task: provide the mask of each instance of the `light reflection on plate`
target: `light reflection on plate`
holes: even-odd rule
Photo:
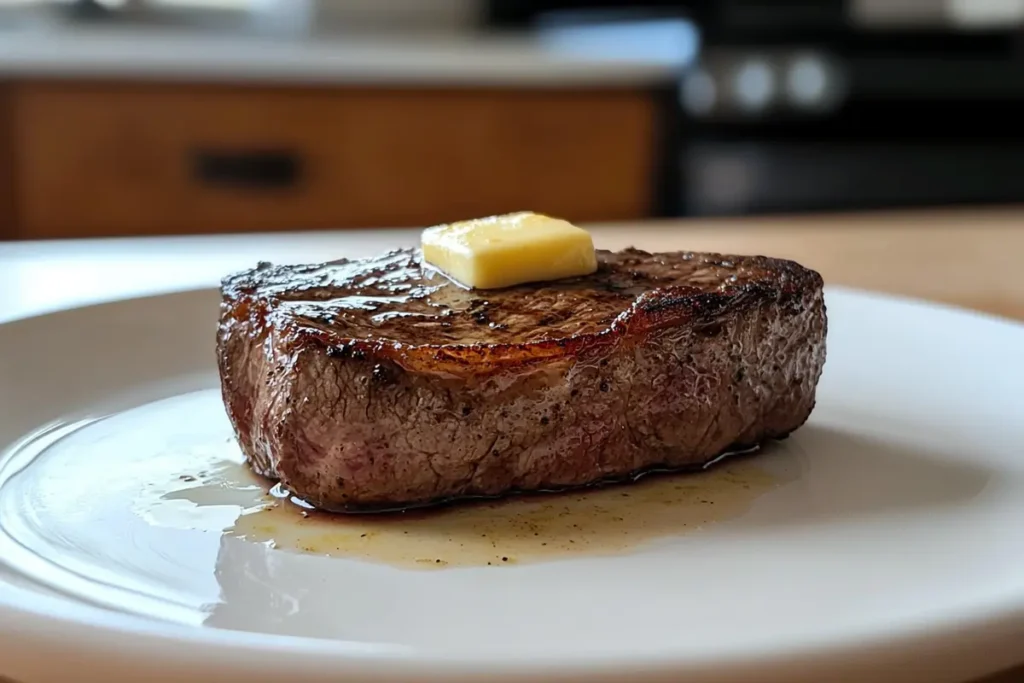
[[[475,502],[419,511],[373,515],[333,515],[313,512],[247,468],[221,409],[216,391],[187,394],[65,429],[57,441],[41,448],[32,461],[0,491],[5,530],[42,557],[63,539],[73,539],[78,551],[103,564],[108,542],[122,534],[131,538],[135,563],[145,563],[144,554],[165,555],[157,541],[162,529],[220,534],[262,544],[277,550],[349,558],[410,568],[478,567],[622,553],[657,538],[685,534],[743,514],[759,496],[783,483],[785,475],[768,473],[761,463],[767,456],[729,460],[701,473],[649,476],[631,484],[587,490]]]
[[[922,663],[959,681],[1016,663],[1024,610],[1022,511],[1024,462],[1020,457],[1024,335],[1020,326],[914,303],[830,290],[829,356],[812,420],[781,445],[741,463],[774,478],[742,511],[606,553],[593,550],[498,565],[411,566],[351,543],[337,556],[268,545],[267,537],[283,538],[279,529],[239,531],[249,521],[277,519],[251,481],[222,497],[217,482],[244,475],[219,398],[211,351],[216,291],[118,303],[0,326],[0,392],[16,387],[0,414],[0,440],[10,445],[35,428],[67,415],[110,416],[94,422],[58,426],[0,457],[0,668],[26,680],[62,680],[58,650],[88,664],[96,680],[127,683],[146,677],[200,681],[215,669],[225,682],[270,683],[290,678],[440,682],[459,671],[531,683],[554,666],[571,681],[650,676],[643,680],[749,680],[754,677],[810,683],[847,677],[882,679]],[[436,531],[458,514],[403,521]],[[91,608],[98,604],[152,620]],[[182,453],[199,454],[184,472]],[[124,447],[127,432],[140,448]],[[76,354],[65,352],[73,334]]]

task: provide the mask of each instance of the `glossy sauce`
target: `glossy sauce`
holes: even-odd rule
[[[525,495],[500,500],[466,502],[430,510],[380,515],[336,515],[317,512],[253,475],[238,460],[222,461],[194,475],[181,474],[158,496],[147,503],[149,518],[171,526],[210,529],[202,515],[230,505],[238,513],[234,522],[222,530],[224,534],[268,545],[280,550],[356,559],[408,568],[485,567],[564,559],[582,555],[609,555],[625,552],[657,539],[689,533],[711,524],[742,516],[759,496],[781,484],[786,477],[767,473],[754,458],[737,457],[699,473],[653,474],[629,484],[553,494]]]

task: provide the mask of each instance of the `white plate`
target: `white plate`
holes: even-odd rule
[[[1024,660],[1024,397],[1024,327],[967,312],[830,289],[828,359],[811,421],[786,442],[719,472],[640,482],[632,509],[622,502],[618,541],[609,541],[609,518],[597,523],[587,495],[564,498],[581,530],[554,514],[529,527],[558,546],[542,554],[535,541],[488,527],[497,553],[519,553],[495,566],[460,566],[459,551],[445,557],[452,564],[426,568],[399,556],[463,541],[473,547],[481,523],[467,510],[456,525],[415,518],[394,529],[410,530],[417,540],[334,557],[297,550],[292,544],[272,549],[252,526],[246,539],[235,519],[263,500],[255,489],[210,490],[208,476],[244,477],[241,469],[217,464],[238,456],[218,396],[213,354],[217,293],[206,290],[93,306],[0,325],[0,559],[0,674],[33,683],[93,678],[111,683],[145,680],[318,681],[586,680],[765,681],[880,680],[962,681]],[[641,492],[659,488],[678,491],[669,507]],[[542,504],[519,501],[497,511]]]

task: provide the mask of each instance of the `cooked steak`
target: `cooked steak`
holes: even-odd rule
[[[410,248],[370,259],[297,266],[262,265],[224,279],[218,351],[223,397],[242,449],[256,473],[281,481],[290,491],[318,508],[339,511],[398,509],[460,498],[566,488],[631,477],[651,469],[699,467],[727,453],[786,436],[809,418],[825,357],[826,316],[820,275],[793,262],[768,258],[691,253],[598,252],[599,271],[587,277],[487,291],[466,290],[421,264],[419,252]]]

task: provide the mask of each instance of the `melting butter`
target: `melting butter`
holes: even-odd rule
[[[424,260],[465,287],[483,289],[502,288],[525,283],[555,280],[591,274],[598,268],[593,240],[588,232],[564,220],[530,212],[520,212],[447,224],[426,229],[422,234],[421,245]]]

